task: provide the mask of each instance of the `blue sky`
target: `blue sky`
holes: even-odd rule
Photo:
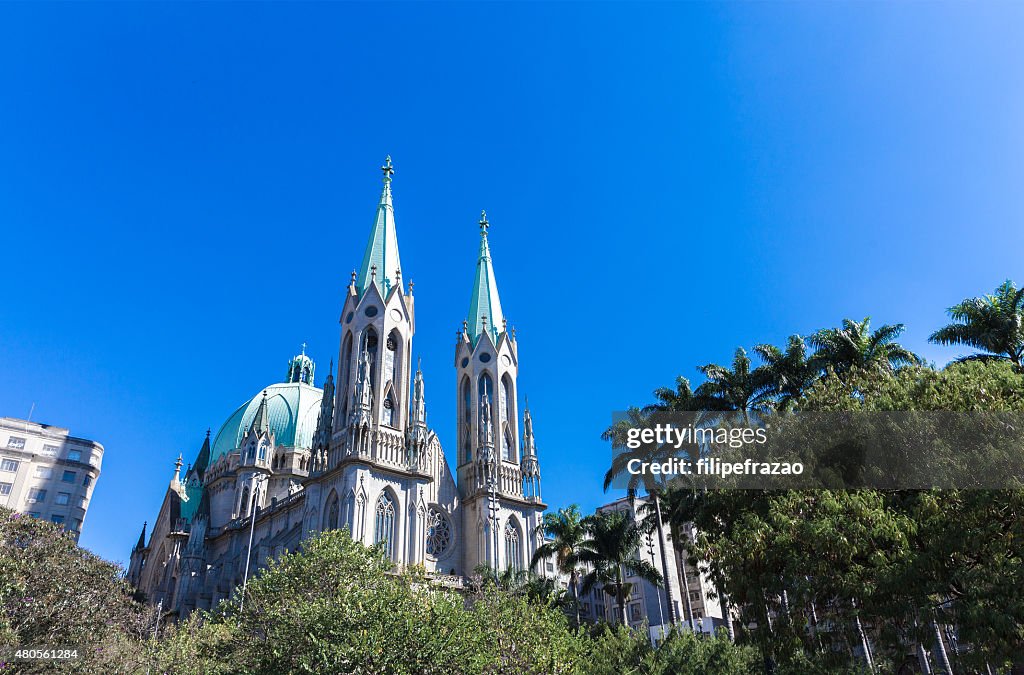
[[[418,327],[413,348],[423,360],[430,420],[454,457],[454,337],[468,308],[482,207],[490,214],[492,251],[504,309],[520,337],[521,385],[534,413],[545,496],[552,508],[576,502],[588,510],[611,498],[599,488],[611,451],[598,437],[615,409],[648,402],[652,390],[711,361],[728,362],[734,349],[860,318],[908,324],[904,343],[940,364],[961,352],[925,342],[951,304],[1021,275],[1024,162],[1024,43],[1018,39],[1024,7],[1008,3],[504,4],[2,3],[0,16],[0,415],[33,417],[103,443],[108,450],[81,542],[105,557],[125,561],[143,520],[154,520],[179,451],[192,459],[208,426],[215,430],[240,403],[283,376],[287,359],[305,342],[322,370],[337,351],[342,290],[361,257],[379,193],[381,161],[390,152],[396,165],[394,191],[404,276],[416,281]]]

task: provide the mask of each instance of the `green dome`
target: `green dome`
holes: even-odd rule
[[[265,389],[267,395],[267,407],[270,427],[274,434],[276,446],[310,448],[317,423],[322,395],[321,389],[299,382],[272,384]],[[217,432],[211,452],[211,464],[221,457],[237,449],[257,412],[263,395],[262,389],[233,413]]]

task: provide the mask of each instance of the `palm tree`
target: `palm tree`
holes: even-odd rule
[[[653,565],[637,555],[642,541],[642,533],[630,517],[622,512],[596,514],[585,519],[590,533],[581,548],[579,561],[590,566],[591,570],[582,580],[581,593],[587,593],[598,583],[602,583],[605,590],[616,598],[622,625],[629,625],[625,606],[630,587],[623,578],[627,575],[638,577],[655,585],[661,585],[662,576]]]
[[[903,324],[884,325],[872,333],[870,326],[870,316],[859,322],[844,318],[841,328],[820,329],[809,338],[809,342],[817,351],[811,360],[814,365],[823,369],[831,367],[836,373],[845,373],[852,369],[895,371],[904,366],[921,364],[922,360],[918,356],[895,341],[906,330]]]
[[[653,391],[656,402],[647,406],[643,409],[643,413],[650,413],[670,411],[677,412],[692,412],[702,410],[704,402],[694,392],[688,379],[679,375],[675,382],[675,388],[661,387]]]
[[[603,439],[611,442],[614,453],[612,463],[605,476],[603,488],[606,492],[616,478],[622,476],[627,477],[626,491],[630,500],[634,500],[638,488],[642,486],[653,499],[658,539],[661,556],[662,575],[667,579],[670,575],[669,570],[665,534],[661,516],[659,475],[645,472],[638,474],[629,471],[630,463],[634,460],[651,463],[659,462],[678,454],[678,450],[654,443],[644,444],[634,449],[628,448],[628,435],[630,430],[649,427],[649,418],[657,412],[655,407],[650,406],[643,410],[633,407],[628,410],[625,417],[617,421],[602,434]],[[672,600],[670,584],[666,583],[664,589],[669,623],[674,626],[677,621],[675,606]],[[689,391],[689,383],[681,377],[677,382],[677,392]],[[664,388],[655,392],[656,396],[661,392],[671,392]]]
[[[711,363],[698,368],[708,380],[698,387],[696,395],[706,410],[741,413],[744,423],[749,423],[749,413],[765,413],[771,410],[773,393],[767,371],[761,368],[751,369],[751,362],[745,350],[741,347],[736,350],[731,368]]]
[[[995,294],[977,298],[968,298],[948,309],[947,313],[954,322],[938,330],[930,336],[929,342],[946,345],[961,344],[984,352],[966,357],[958,360],[978,359],[1009,360],[1019,369],[1024,367],[1024,289],[1017,289],[1013,281],[1007,280],[996,289]]]
[[[558,569],[561,573],[569,576],[575,606],[576,626],[580,626],[579,595],[579,583],[580,579],[579,560],[580,549],[587,536],[586,525],[577,505],[573,504],[554,513],[545,513],[542,523],[537,527],[536,534],[543,534],[545,541],[536,551],[531,560],[530,567],[534,569],[545,560],[554,557]]]
[[[777,396],[776,407],[780,410],[788,410],[796,403],[820,375],[820,369],[808,357],[806,340],[797,333],[788,338],[785,353],[772,344],[762,344],[755,346],[754,350],[763,362],[761,368],[769,385]]]

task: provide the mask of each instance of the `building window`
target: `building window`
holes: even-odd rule
[[[20,437],[10,436],[8,440],[7,447],[11,449],[15,449],[20,450],[25,448],[26,443],[26,439]]]
[[[59,447],[54,445],[44,445],[41,454],[46,457],[53,458],[57,457],[59,451]]]
[[[82,520],[77,518],[72,518],[72,531],[78,532],[81,530]]]
[[[45,501],[46,495],[46,490],[37,488],[31,488],[28,495],[27,503],[39,503]]]
[[[81,461],[81,450],[69,450],[66,457],[67,461]]]
[[[504,533],[506,549],[506,565],[508,569],[519,570],[522,568],[519,532],[511,518],[506,524]]]
[[[443,513],[433,508],[428,511],[426,538],[426,553],[431,556],[438,557],[447,551],[451,541],[451,528],[448,520]]]
[[[394,543],[395,509],[394,502],[386,493],[382,493],[378,499],[376,506],[374,544],[384,543],[384,551],[389,559],[393,559],[394,553],[393,541]]]
[[[70,493],[62,492],[57,494],[55,504],[60,505],[68,505],[70,502]]]
[[[38,478],[48,479],[52,478],[53,474],[52,468],[48,467],[38,466],[35,470],[35,477]]]
[[[76,472],[72,471],[65,470],[63,473],[62,480],[63,482],[72,483],[76,480]]]
[[[60,525],[64,524],[65,517],[62,515],[51,515],[51,522]]]
[[[689,593],[691,601],[700,601],[701,599],[701,595],[700,591],[690,591]]]
[[[18,469],[20,464],[18,461],[9,459],[3,459],[0,463],[0,471],[12,472],[16,472]]]
[[[87,488],[92,484],[93,479],[91,475],[86,475],[84,478],[83,482],[83,486]]]
[[[634,603],[629,606],[630,617],[630,621],[633,622],[641,621],[642,619],[641,605],[638,603]]]
[[[338,529],[339,523],[339,499],[336,493],[332,493],[327,511],[324,525],[324,529]]]
[[[39,519],[38,518],[40,517],[40,512],[36,511],[31,511],[27,513],[30,517]]]
[[[12,483],[4,482],[0,482],[0,496],[6,496],[10,494],[12,489]]]

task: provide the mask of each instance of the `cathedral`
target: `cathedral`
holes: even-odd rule
[[[181,456],[148,539],[145,524],[130,557],[128,580],[152,604],[179,615],[214,606],[271,559],[301,547],[302,540],[325,530],[346,528],[353,538],[369,546],[379,544],[398,568],[419,564],[439,583],[458,588],[478,566],[526,569],[539,543],[542,512],[539,465],[529,409],[519,404],[517,340],[502,311],[489,248],[487,214],[481,215],[479,252],[468,313],[457,338],[453,358],[457,375],[456,466],[453,472],[436,433],[427,424],[424,377],[411,358],[416,315],[412,283],[403,284],[392,196],[393,169],[389,157],[383,167],[383,188],[365,252],[344,293],[337,365],[317,387],[314,362],[303,351],[289,362],[285,380],[269,384],[235,410],[212,438],[209,432],[193,463],[183,473]]]

